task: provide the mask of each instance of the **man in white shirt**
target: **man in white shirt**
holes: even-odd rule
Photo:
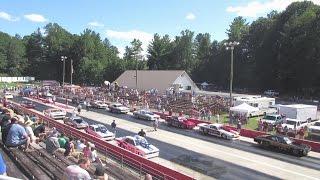
[[[89,168],[90,164],[90,160],[86,158],[82,159],[81,158],[78,162],[78,165],[71,165],[66,168],[64,172],[64,180],[90,180],[91,178],[89,174],[89,173],[85,170]]]

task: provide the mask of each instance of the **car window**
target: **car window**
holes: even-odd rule
[[[316,126],[320,126],[320,122],[317,122],[313,125]]]
[[[130,144],[135,145],[133,140],[128,138],[124,140],[126,141],[125,142],[129,143]]]
[[[211,128],[212,129],[217,130],[217,127],[212,125]]]
[[[264,118],[264,119],[269,120],[276,120],[276,117],[274,116],[266,115]]]

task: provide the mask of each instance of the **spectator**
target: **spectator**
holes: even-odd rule
[[[298,133],[299,135],[299,139],[304,139],[305,131],[305,129],[304,128],[300,128],[300,129]]]
[[[78,161],[78,165],[71,165],[67,167],[64,173],[64,179],[71,180],[79,180],[77,179],[86,180],[90,180],[91,178],[89,174],[89,173],[85,170],[89,168],[90,164],[90,163],[89,159],[85,158],[83,158]]]
[[[263,122],[263,131],[268,132],[268,128],[269,126],[267,122],[265,122],[267,121]]]
[[[82,151],[83,155],[83,157],[88,158],[90,158],[91,154],[91,148],[89,142],[87,142],[85,147],[84,147]]]
[[[6,173],[7,169],[6,164],[3,158],[1,152],[0,154],[0,175],[8,175]]]
[[[146,134],[143,130],[142,128],[138,133],[139,136],[144,137],[146,136]]]
[[[216,123],[219,123],[220,121],[220,117],[219,112],[216,116]]]
[[[212,116],[212,113],[210,109],[208,107],[207,115],[208,121],[210,121]]]
[[[23,124],[23,118],[15,117],[11,119],[11,123],[12,125],[8,132],[6,139],[6,143],[5,144],[10,147],[18,147],[22,145],[25,145],[25,150],[29,150],[28,149],[30,143],[30,139],[26,132],[24,128],[21,124]]]
[[[11,127],[12,126],[10,115],[5,114],[2,119],[1,122],[2,141],[5,145],[6,139],[6,138]]]
[[[261,119],[259,119],[258,124],[258,131],[262,131],[263,129],[263,123]]]
[[[75,146],[73,140],[73,139],[74,138],[70,137],[68,142],[66,143],[65,148],[64,156],[73,156],[77,158],[78,160],[80,153],[81,152],[76,152],[75,150]]]
[[[158,118],[157,120],[156,118],[153,122],[154,131],[157,131],[158,126],[159,122]]]
[[[45,142],[46,146],[46,151],[51,154],[53,154],[57,151],[63,152],[64,150],[61,148],[60,147],[59,142],[57,137],[53,136],[50,137],[49,136]]]
[[[288,127],[286,125],[283,129],[285,135],[289,134],[288,133]]]
[[[38,138],[39,138],[39,141],[44,139],[46,135],[45,130],[45,126],[46,125],[42,124],[38,126],[33,130],[34,135]]]
[[[108,180],[108,175],[106,174],[104,169],[103,166],[97,166],[94,174],[95,175],[95,179],[100,180]]]
[[[152,180],[153,179],[151,175],[150,174],[146,174],[145,176],[145,180]]]
[[[81,152],[82,152],[85,147],[86,147],[85,142],[82,138],[81,140],[77,140],[76,149]]]
[[[78,114],[82,113],[81,112],[82,107],[80,103],[77,107]]]
[[[67,141],[67,140],[64,134],[62,133],[61,133],[58,139],[58,140],[60,147],[60,148],[64,148],[65,149]]]
[[[99,159],[98,158],[97,152],[94,146],[91,146],[90,149],[91,150],[90,157],[91,162],[95,162]]]
[[[241,130],[241,124],[242,126],[241,121],[239,118],[237,125],[237,130],[240,134]]]
[[[37,137],[35,136],[33,131],[31,127],[33,124],[34,123],[30,120],[28,121],[26,121],[25,124],[25,129],[30,139],[31,144],[32,143],[36,143],[37,141]]]

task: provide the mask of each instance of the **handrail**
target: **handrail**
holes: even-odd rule
[[[56,121],[53,119],[45,116],[39,113],[23,107],[17,103],[10,101],[10,103],[14,105],[14,107],[26,113],[35,115],[42,119],[46,121],[49,126],[53,126],[57,128],[57,130],[61,131],[67,135],[72,135],[90,141],[94,142],[97,147],[106,153],[110,153],[115,156],[122,158],[123,157],[126,162],[133,166],[141,171],[143,170],[151,175],[156,176],[162,179],[169,180],[178,180],[182,179],[187,180],[194,180],[195,178],[189,176],[159,164],[132,153],[131,152],[109,143],[92,135],[79,131],[79,130]]]

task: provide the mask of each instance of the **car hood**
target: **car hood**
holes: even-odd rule
[[[108,131],[109,132],[104,133],[100,132],[96,132],[100,137],[104,138],[114,136],[114,134],[113,133]]]
[[[136,148],[137,148],[145,153],[152,153],[159,152],[159,149],[154,146],[150,144],[148,144],[143,146],[141,145],[136,146]]]
[[[228,135],[229,136],[235,136],[239,135],[239,133],[235,131],[230,130],[232,131],[227,131],[223,129],[220,129],[219,131],[224,134]]]
[[[51,115],[66,115],[66,113],[64,112],[50,112]]]
[[[265,122],[269,124],[275,124],[277,122],[273,120],[265,120],[263,119],[260,121]]]
[[[290,145],[296,148],[298,148],[310,150],[312,148],[308,145],[297,142],[294,142]]]
[[[129,108],[122,106],[124,107],[117,107],[117,109],[122,110],[128,110]]]

